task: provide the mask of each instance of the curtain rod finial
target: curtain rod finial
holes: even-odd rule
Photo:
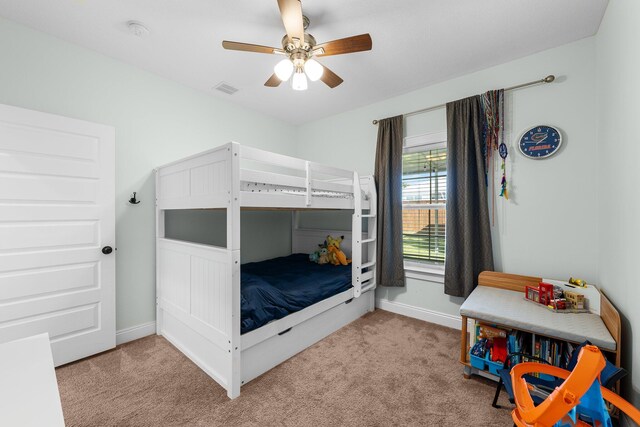
[[[373,125],[377,125],[378,124],[378,120],[373,120],[372,123]]]
[[[553,75],[549,75],[542,80],[546,83],[550,83],[554,81],[555,80],[555,76]]]

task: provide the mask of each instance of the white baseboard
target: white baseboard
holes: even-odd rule
[[[124,344],[125,343],[145,337],[156,333],[156,321],[150,322],[123,329],[116,332],[116,345]]]
[[[461,330],[461,317],[431,310],[385,299],[376,299],[376,307],[380,309],[413,318],[455,329]]]

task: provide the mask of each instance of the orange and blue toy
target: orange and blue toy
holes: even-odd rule
[[[605,401],[610,403],[619,409],[640,426],[640,411],[618,395],[600,385],[600,373],[607,363],[597,346],[587,345],[581,349],[575,369],[571,372],[554,366],[531,362],[526,362],[515,365],[511,371],[511,376],[516,407],[512,413],[512,419],[517,427],[584,427],[588,426],[601,427],[611,427],[612,423]],[[539,392],[534,385],[529,384],[523,376],[534,373],[550,375],[565,380],[536,407],[531,395]]]

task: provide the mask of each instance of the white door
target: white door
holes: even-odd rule
[[[115,133],[112,127],[23,109],[0,104],[0,343],[47,332],[50,336],[54,361],[56,366],[115,347],[115,253],[109,250],[115,248],[114,177],[114,149]]]

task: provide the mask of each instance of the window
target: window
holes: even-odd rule
[[[446,134],[439,133],[419,136],[405,139],[405,145],[403,157],[403,190],[402,194],[403,210],[403,248],[405,260],[417,261],[443,265],[445,261],[446,194],[447,175],[446,170],[447,159],[446,140]]]

